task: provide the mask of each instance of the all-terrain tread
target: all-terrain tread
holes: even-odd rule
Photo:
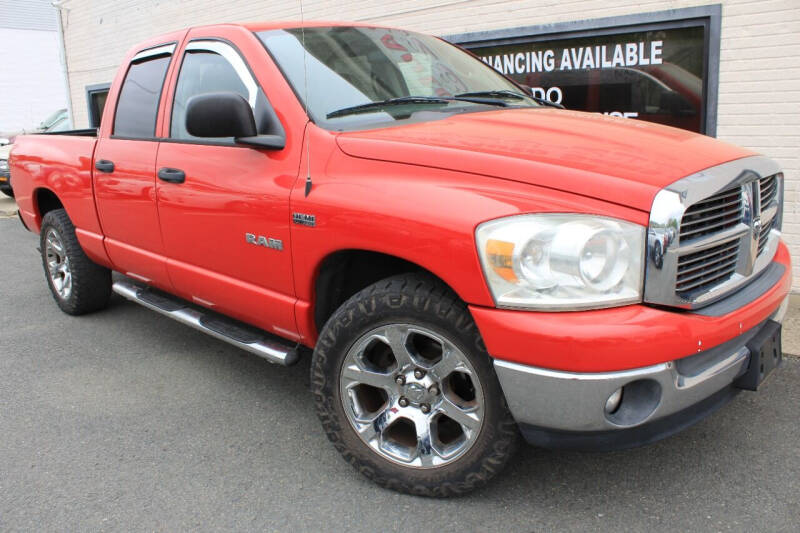
[[[48,285],[57,304],[62,311],[71,315],[80,315],[100,310],[107,307],[111,296],[111,271],[91,261],[82,248],[77,238],[74,226],[64,209],[57,209],[48,212],[43,218],[40,236],[40,243],[43,267]],[[70,263],[70,267],[72,275],[72,289],[68,299],[62,299],[53,286],[48,273],[45,250],[45,236],[49,227],[54,228],[60,236]]]
[[[455,293],[432,276],[420,274],[402,274],[371,285],[353,296],[340,307],[324,326],[313,355],[311,370],[311,387],[318,414],[328,438],[344,459],[366,477],[380,486],[402,492],[431,497],[445,497],[462,495],[484,485],[504,467],[516,451],[519,441],[519,431],[508,409],[483,341],[466,305]],[[340,364],[343,356],[341,332],[359,322],[372,313],[381,313],[388,308],[416,311],[433,315],[456,330],[482,362],[483,373],[491,383],[484,384],[485,396],[492,394],[497,401],[499,415],[493,426],[481,430],[490,432],[491,439],[485,439],[488,449],[478,450],[479,441],[454,466],[474,453],[478,460],[465,462],[469,466],[452,469],[446,476],[451,481],[443,481],[442,476],[432,475],[427,480],[421,475],[417,481],[409,481],[407,476],[395,475],[389,462],[381,458],[360,441],[334,404],[337,400],[338,376],[336,361]],[[348,438],[344,431],[351,432],[354,438]],[[351,343],[358,337],[350,336]]]

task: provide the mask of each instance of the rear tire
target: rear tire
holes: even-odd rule
[[[88,258],[78,242],[73,224],[64,209],[57,209],[47,213],[43,218],[40,239],[40,245],[43,265],[48,285],[57,304],[62,311],[71,315],[80,315],[107,308],[111,294],[111,271],[93,262]]]
[[[433,277],[417,274],[405,274],[374,283],[348,300],[333,315],[322,330],[312,359],[311,384],[318,414],[329,439],[349,464],[378,485],[405,493],[437,497],[461,495],[484,485],[505,467],[519,444],[519,432],[505,401],[490,358],[465,303]]]

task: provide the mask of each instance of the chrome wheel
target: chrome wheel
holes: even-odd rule
[[[67,300],[71,294],[72,288],[72,275],[70,267],[70,263],[62,240],[57,231],[53,228],[48,228],[45,239],[45,256],[49,278],[58,296],[63,300]]]
[[[477,374],[465,354],[443,336],[425,328],[409,324],[390,324],[371,330],[356,341],[346,354],[340,375],[340,393],[346,417],[361,439],[375,452],[394,463],[417,468],[432,468],[451,463],[469,450],[477,439],[483,422],[484,396]]]

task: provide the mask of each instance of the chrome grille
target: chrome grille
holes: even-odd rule
[[[676,281],[676,292],[681,296],[686,297],[695,292],[701,292],[727,280],[735,273],[739,249],[739,241],[735,239],[725,243],[681,256],[678,260],[678,267]]]
[[[779,243],[779,231],[781,226],[783,177],[774,161],[760,155],[736,160],[703,170],[673,183],[657,193],[650,214],[644,301],[649,303],[693,309],[712,303],[742,287],[765,269],[773,259]]]
[[[774,200],[777,194],[778,188],[777,177],[775,175],[760,179],[759,181],[760,195],[762,206],[767,206]]]
[[[681,220],[680,235],[681,242],[702,237],[713,233],[717,233],[736,226],[742,219],[742,202],[741,187],[736,187],[710,197],[693,205],[686,210]]]

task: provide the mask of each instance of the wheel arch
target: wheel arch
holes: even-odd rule
[[[339,306],[359,291],[378,281],[395,275],[407,273],[422,273],[431,277],[457,294],[457,291],[440,276],[419,264],[399,256],[365,249],[342,249],[330,253],[321,259],[316,269],[313,282],[314,294],[312,305],[313,322],[317,333],[321,331],[326,322]]]
[[[65,208],[63,203],[56,193],[50,189],[45,187],[39,187],[34,190],[32,195],[33,199],[33,204],[36,215],[36,225],[40,228],[44,216],[49,212],[58,209],[63,209]]]

